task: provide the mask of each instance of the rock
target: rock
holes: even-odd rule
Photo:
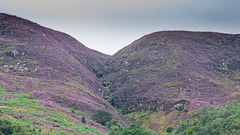
[[[16,50],[10,50],[9,54],[8,55],[13,58],[17,56],[18,55],[18,51]]]

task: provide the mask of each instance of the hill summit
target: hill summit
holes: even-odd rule
[[[201,108],[205,105],[209,106],[216,105],[220,105],[224,106],[230,100],[239,100],[240,84],[240,35],[236,34],[228,34],[209,32],[168,31],[163,31],[147,35],[135,41],[113,55],[109,61],[105,64],[107,68],[103,71],[103,82],[112,93],[112,101],[116,107],[120,109],[124,114],[134,121],[157,131],[165,131],[166,125],[172,124],[176,126],[175,118],[183,118],[192,112]],[[178,117],[177,106],[181,104],[184,106],[182,117]]]

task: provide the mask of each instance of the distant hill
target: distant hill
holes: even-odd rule
[[[0,14],[0,88],[1,92],[0,103],[0,110],[5,113],[0,117],[9,118],[13,121],[22,123],[19,125],[27,126],[30,124],[32,129],[42,129],[42,132],[49,133],[61,132],[69,134],[84,133],[108,133],[106,127],[102,126],[91,119],[91,115],[99,109],[103,109],[111,112],[114,116],[116,120],[126,126],[129,124],[128,120],[119,113],[106,101],[103,98],[109,99],[110,94],[101,84],[96,76],[98,70],[103,69],[103,64],[110,56],[101,53],[94,50],[89,49],[72,37],[66,34],[40,26],[40,25],[18,17],[5,14]],[[87,124],[81,123],[82,116],[86,116]]]
[[[178,116],[176,107],[180,104],[184,104],[184,109],[181,116],[184,117],[188,115],[193,111],[199,109],[205,105],[225,105],[228,100],[239,100],[240,84],[240,35],[226,34],[210,32],[167,31],[151,33],[135,41],[113,55],[106,64],[106,68],[103,73],[103,79],[104,84],[113,93],[112,101],[116,107],[120,109],[127,116],[134,121],[157,131],[165,130],[166,125],[173,124],[175,120]]]

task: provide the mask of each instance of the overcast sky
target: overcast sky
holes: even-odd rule
[[[211,31],[227,33],[240,33],[240,0],[0,0],[0,12],[19,16],[37,23],[43,26],[64,32],[69,34],[88,47],[107,54],[113,54],[135,40],[147,34],[158,31],[169,30],[179,30],[202,31]]]

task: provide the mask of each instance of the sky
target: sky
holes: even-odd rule
[[[111,55],[134,41],[147,34],[158,31],[173,30],[204,31],[210,31],[226,33],[239,34],[240,32],[240,0],[0,0],[0,12],[18,16],[37,23],[43,26],[66,33],[72,36],[89,48]]]

